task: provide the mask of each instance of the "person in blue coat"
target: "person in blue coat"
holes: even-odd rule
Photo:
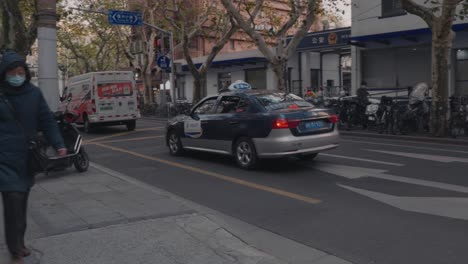
[[[5,236],[8,249],[12,257],[12,263],[23,263],[23,257],[30,255],[30,251],[25,247],[24,238],[26,230],[27,206],[30,190],[34,183],[34,177],[28,165],[29,156],[28,151],[28,141],[36,135],[39,130],[44,132],[49,142],[57,151],[59,156],[67,155],[67,151],[56,122],[40,90],[30,83],[31,75],[25,60],[17,54],[12,52],[6,52],[1,60],[0,67],[0,190],[3,200],[5,230]]]

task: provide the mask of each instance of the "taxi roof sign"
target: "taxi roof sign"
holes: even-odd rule
[[[229,86],[228,89],[232,91],[241,90],[251,90],[252,88],[250,84],[246,82],[239,80],[237,81],[236,81]]]

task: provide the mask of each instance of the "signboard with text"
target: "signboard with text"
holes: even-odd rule
[[[141,26],[143,23],[142,13],[140,12],[126,11],[113,10],[109,10],[108,13],[108,20],[110,24],[117,25]]]
[[[319,32],[308,34],[301,42],[296,49],[306,49],[327,48],[331,48],[335,46],[340,46],[349,44],[351,33],[351,29],[332,30],[324,32]]]
[[[130,83],[106,83],[98,84],[98,96],[101,97],[106,97],[125,96],[129,96],[133,94],[132,83],[128,82]]]

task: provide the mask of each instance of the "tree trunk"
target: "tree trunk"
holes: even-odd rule
[[[143,73],[142,72],[143,77],[142,75],[143,82],[145,89],[145,94],[144,96],[145,104],[150,104],[154,103],[154,92],[152,88],[151,74]]]
[[[277,85],[276,89],[280,91],[286,91],[287,88],[285,75],[286,71],[285,72],[286,66],[286,61],[282,61],[274,64],[270,64],[277,78]]]
[[[438,137],[442,137],[446,135],[447,131],[447,121],[448,99],[448,80],[449,78],[448,65],[451,48],[453,33],[445,33],[440,34],[434,30],[433,34],[432,55],[432,103],[430,127],[431,134]],[[445,36],[441,38],[444,34]]]
[[[201,100],[203,96],[203,91],[205,91],[206,87],[206,74],[204,75],[202,75],[197,78],[194,78],[193,85],[194,86],[193,93],[193,101],[192,99],[193,104],[195,104]]]

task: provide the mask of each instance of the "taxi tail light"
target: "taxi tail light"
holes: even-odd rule
[[[329,122],[335,124],[336,122],[337,124],[339,120],[338,115],[335,114],[328,117]]]
[[[272,125],[272,129],[283,129],[292,128],[296,128],[299,126],[300,122],[299,120],[289,120],[282,118],[281,118],[274,120],[274,121]]]

